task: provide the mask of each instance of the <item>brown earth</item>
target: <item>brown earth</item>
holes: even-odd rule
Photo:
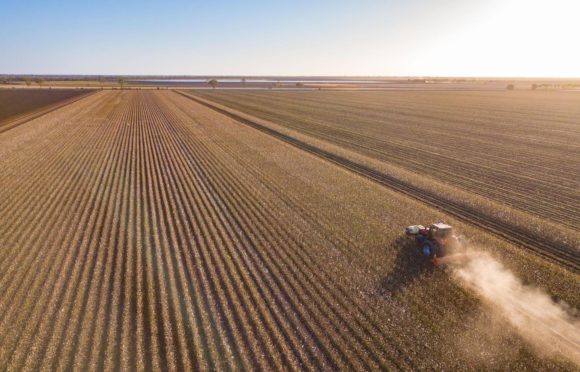
[[[86,90],[68,89],[0,89],[0,130],[12,120],[19,117],[62,102],[87,94]]]
[[[383,161],[393,163],[406,169],[427,175],[489,198],[503,202],[548,219],[575,227],[580,221],[580,144],[580,95],[575,93],[541,92],[328,92],[219,92],[199,92],[199,95],[330,142],[339,144]]]
[[[433,270],[417,261],[408,241],[400,236],[404,225],[442,219],[457,226],[475,245],[485,247],[525,281],[578,308],[578,276],[440,212],[215,112],[171,91],[103,91],[0,134],[0,308],[0,368],[9,370],[64,369],[198,369],[443,369],[466,370],[484,368],[563,370],[574,368],[564,360],[540,356],[502,320],[494,319],[477,298],[452,279],[450,270]]]
[[[349,151],[349,157],[358,156],[358,160],[424,190],[435,190],[450,203],[459,203],[482,212],[492,219],[518,228],[539,239],[548,238],[577,263],[580,258],[580,235],[576,227],[580,224],[580,120],[580,95],[572,92],[324,92],[200,92],[196,95],[268,121],[296,136],[320,141],[333,152]]]

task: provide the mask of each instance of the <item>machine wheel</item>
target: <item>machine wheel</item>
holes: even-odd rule
[[[428,258],[432,257],[434,253],[434,249],[433,245],[429,242],[426,242],[423,246],[421,250],[421,254],[422,253],[424,257]]]

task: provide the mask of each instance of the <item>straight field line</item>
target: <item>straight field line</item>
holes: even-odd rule
[[[567,251],[551,240],[531,235],[526,231],[517,227],[499,223],[490,216],[485,215],[473,208],[443,199],[437,195],[407,183],[387,174],[375,170],[369,167],[312,145],[259,123],[246,116],[242,116],[231,110],[221,105],[217,105],[210,101],[179,91],[173,91],[234,120],[260,131],[325,160],[329,161],[341,167],[375,182],[442,211],[492,234],[515,245],[526,248],[541,257],[557,263],[575,273],[580,273],[580,253]]]

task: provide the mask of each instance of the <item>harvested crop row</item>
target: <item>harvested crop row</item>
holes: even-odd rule
[[[137,160],[147,171],[139,173],[144,175],[139,184],[144,192],[143,209],[151,211],[143,217],[144,237],[143,242],[146,254],[145,262],[152,266],[159,265],[171,252],[158,252],[159,247],[170,247],[168,241],[162,238],[168,235],[159,221],[160,215],[158,209],[163,203],[154,192],[162,187],[160,183],[154,184],[155,166],[159,167],[160,162],[155,162],[153,157],[158,153],[153,150],[154,146],[150,139],[161,134],[149,133],[151,124],[159,124],[159,118],[152,115],[149,106],[135,106],[135,102],[127,106],[121,116],[111,121],[118,126],[103,139],[115,142],[108,145],[113,147],[109,161],[100,162],[104,168],[98,172],[99,177],[94,183],[100,187],[92,198],[84,201],[87,205],[79,221],[80,226],[92,226],[85,234],[83,230],[74,230],[76,238],[70,238],[82,249],[67,255],[68,261],[62,263],[57,256],[54,267],[67,267],[63,278],[64,282],[57,283],[36,302],[35,309],[39,309],[52,294],[51,304],[61,303],[65,305],[66,311],[57,314],[49,310],[46,314],[46,318],[39,323],[31,322],[25,328],[36,330],[37,336],[34,341],[25,336],[34,332],[25,332],[24,338],[19,338],[16,344],[16,352],[11,359],[11,366],[24,365],[33,369],[42,360],[50,364],[57,363],[56,354],[65,353],[65,357],[57,359],[61,367],[69,364],[74,359],[68,358],[75,343],[62,341],[80,339],[82,345],[84,340],[78,335],[79,325],[90,297],[88,293],[97,293],[89,283],[102,283],[103,279],[87,283],[89,273],[93,272],[97,261],[96,254],[102,255],[103,250],[90,247],[101,239],[102,234],[107,234],[107,229],[115,229],[116,225],[126,226],[131,224],[131,217],[127,217],[127,206],[121,207],[119,222],[111,225],[102,223],[107,217],[107,211],[124,200],[123,205],[130,201],[125,192],[119,189],[130,172],[127,159],[132,157],[133,146],[128,142],[131,137],[141,138]],[[105,308],[120,309],[109,315],[108,310],[104,323],[95,327],[97,331],[105,327],[100,337],[106,337],[108,347],[104,355],[101,347],[95,366],[100,367],[122,364],[125,360],[131,365],[131,359],[135,356],[130,350],[126,352],[127,358],[121,356],[126,350],[119,339],[131,329],[131,323],[120,325],[122,316],[120,308],[128,309],[122,305],[131,282],[125,280],[124,272],[130,272],[125,261],[131,262],[128,238],[121,231],[130,232],[130,229],[119,229],[110,233],[114,238],[111,249],[113,272],[110,273],[111,279],[108,290],[114,294],[112,301],[106,303]],[[153,354],[152,360],[144,361],[144,365],[157,366],[177,363],[177,367],[185,367],[183,356],[177,357],[168,350],[176,344],[177,338],[174,332],[167,333],[175,324],[179,324],[169,310],[167,282],[151,275],[151,271],[147,271],[147,282],[154,287],[151,302],[162,305],[152,306],[149,300],[149,319],[143,319],[149,325],[152,319],[164,319],[164,322],[153,322],[151,333],[163,333],[163,337],[153,338],[151,348],[161,349],[157,357]],[[224,257],[216,257],[214,252],[219,252],[218,245],[223,245],[224,241],[218,241],[217,231],[211,221],[198,224],[207,228],[200,235],[213,237],[202,246],[214,246],[211,250],[203,256],[207,260],[206,269],[209,273],[201,274],[212,282],[206,285],[213,292],[218,291],[218,299],[213,299],[216,308],[211,310],[227,313],[221,315],[227,320],[227,328],[247,332],[245,328],[238,328],[240,323],[247,327],[256,329],[259,325],[248,326],[255,315],[245,317],[245,321],[238,316],[239,309],[248,306],[238,303],[242,297],[237,297],[234,286],[226,290],[216,277],[228,274],[225,268],[213,274],[214,270],[220,267]],[[267,334],[263,334],[245,349],[244,356],[256,354],[256,346],[268,339]],[[243,336],[233,341],[229,348],[240,348],[251,336]],[[39,352],[27,356],[18,352],[31,346]],[[208,210],[197,211],[201,219],[207,219],[212,213]],[[216,353],[213,357],[217,363],[223,363],[223,355]],[[143,134],[130,133],[134,126]],[[155,270],[162,272],[168,269],[162,265]],[[170,159],[165,157],[163,164],[171,164]],[[219,340],[227,339],[223,330]],[[276,354],[266,349],[264,355]],[[248,367],[256,362],[251,360],[245,365]],[[111,332],[106,329],[117,329],[122,331]],[[122,125],[125,121],[133,124],[129,126]],[[84,166],[91,166],[83,158]],[[64,243],[69,240],[66,233]],[[52,275],[46,278],[50,283]],[[203,194],[199,194],[197,198],[203,198]],[[171,297],[179,298],[175,293]],[[70,283],[66,288],[63,283]],[[79,140],[72,136],[73,141]],[[78,262],[78,266],[71,263]],[[56,323],[52,318],[56,316]],[[251,312],[253,307],[246,311]],[[270,364],[261,364],[265,367]],[[297,349],[297,343],[293,349]]]
[[[578,190],[580,186],[573,176],[578,168],[578,147],[572,139],[578,134],[574,124],[576,116],[569,114],[578,108],[577,95],[561,93],[553,95],[522,93],[511,95],[503,93],[454,93],[324,92],[298,93],[286,92],[260,93],[204,92],[200,94],[216,101],[370,156],[382,161],[390,162],[461,187],[471,192],[498,200],[563,224],[574,225],[579,219]]]
[[[70,286],[76,283],[66,280],[76,266],[81,241],[86,229],[78,229],[78,226],[85,226],[98,209],[90,206],[95,206],[102,191],[98,191],[93,188],[92,181],[76,189],[83,192],[70,194],[70,188],[63,188],[62,195],[82,199],[75,199],[72,210],[67,211],[62,204],[57,203],[48,216],[49,220],[55,220],[56,226],[53,230],[49,228],[40,228],[41,232],[49,236],[32,238],[29,244],[35,244],[42,243],[41,248],[27,251],[36,255],[35,262],[19,264],[20,272],[26,272],[26,279],[31,277],[36,280],[27,280],[26,284],[33,283],[34,290],[21,288],[18,290],[33,294],[38,293],[26,298],[26,303],[13,308],[20,316],[18,321],[23,323],[15,354],[11,358],[16,362],[27,355],[18,353],[27,349],[26,345],[33,340],[33,335],[38,341],[43,339],[38,334],[43,329],[48,332],[54,323],[49,314],[62,306],[60,302],[64,293],[66,283]],[[77,179],[78,172],[85,171],[86,176],[97,177],[93,182],[104,177],[104,168],[98,169],[97,164],[108,165],[112,164],[95,152],[88,151],[81,155],[93,154],[92,158],[77,159],[79,168],[76,172],[63,176],[60,180],[71,181]],[[26,310],[28,307],[32,313],[41,309],[46,312],[43,318],[28,318]],[[101,141],[112,141],[115,137],[115,132],[111,130],[104,134]],[[61,225],[57,217],[60,213],[64,213],[64,220]],[[43,226],[44,222],[39,220],[34,226]],[[82,141],[86,132],[76,139]],[[54,310],[49,310],[49,300]],[[106,183],[94,182],[105,187]],[[25,271],[24,268],[31,268],[32,272]],[[47,276],[41,275],[44,270]],[[100,145],[98,140],[94,146]],[[92,168],[95,172],[87,172]],[[48,289],[45,285],[52,285]],[[91,129],[85,126],[84,130]],[[34,205],[27,208],[35,208]],[[88,231],[94,231],[93,227]]]
[[[459,316],[475,302],[463,291],[438,276],[425,287],[441,301],[435,307],[431,296],[410,284],[401,290],[415,293],[411,296],[385,298],[372,289],[382,281],[382,271],[397,263],[383,248],[400,229],[384,234],[374,203],[386,212],[390,205],[409,205],[436,219],[432,211],[329,164],[239,124],[172,92],[99,92],[93,96],[0,135],[0,152],[2,212],[0,219],[0,334],[0,369],[138,369],[142,370],[273,369],[368,369],[425,368],[430,365],[453,368],[465,365],[460,353],[452,351],[440,356],[445,344],[432,341],[447,340],[451,316]],[[332,198],[351,198],[342,188],[367,189],[360,206],[352,198],[338,215]],[[548,368],[562,367],[560,363],[533,358],[508,360],[512,366],[533,363]],[[367,233],[354,243],[348,230],[336,228],[350,218],[351,229]],[[546,283],[566,278],[564,272],[549,272],[544,268],[538,272],[550,276]],[[511,337],[514,347],[527,350],[521,340]],[[403,218],[417,219],[417,212],[411,212]],[[319,208],[310,203],[319,197]],[[441,321],[430,324],[434,316]],[[368,206],[373,213],[362,212]]]
[[[179,112],[174,108],[176,107],[189,114],[192,121],[196,123],[195,127],[203,131],[202,133],[198,133],[194,136],[188,136],[184,135],[183,137],[202,138],[208,137],[212,141],[203,140],[204,144],[216,144],[221,147],[228,153],[239,153],[242,157],[235,157],[235,163],[240,162],[245,165],[238,169],[243,169],[246,176],[242,174],[233,175],[228,178],[234,180],[239,179],[241,184],[255,184],[249,180],[254,178],[269,182],[269,177],[265,175],[266,171],[254,173],[251,175],[247,175],[248,171],[253,168],[248,165],[253,162],[249,160],[244,161],[250,154],[257,145],[263,143],[260,139],[260,135],[255,135],[256,138],[248,139],[248,144],[246,149],[239,149],[239,138],[244,138],[248,136],[247,130],[245,131],[240,128],[240,124],[229,119],[218,119],[229,124],[216,121],[219,117],[207,110],[202,110],[199,106],[195,105],[188,109],[187,104],[183,98],[173,98],[181,103],[172,105],[167,111],[172,113]],[[466,307],[466,297],[447,284],[440,283],[431,288],[431,293],[426,293],[419,303],[414,304],[423,319],[427,324],[438,317],[450,312],[452,308],[460,309]],[[278,195],[285,199],[290,194],[294,194],[295,180],[285,184],[283,180],[280,184],[273,183],[274,189],[278,189]],[[262,169],[274,161],[272,158],[273,154],[264,148],[263,153],[270,154],[262,163],[256,163],[255,168]],[[310,213],[311,218],[307,221],[310,228],[325,217],[323,213],[319,213],[315,218],[311,217],[317,213]],[[300,266],[307,267],[317,262],[316,256],[309,256]],[[437,322],[432,325],[434,330],[445,333],[445,327],[449,327],[442,322]],[[282,208],[279,206],[264,206],[258,209],[264,211],[275,210],[284,215]],[[349,248],[354,248],[358,259],[360,259],[364,250],[364,245],[362,242],[358,247],[355,245]],[[411,346],[408,346],[407,353],[414,349],[419,350],[418,343],[421,338],[420,336],[415,340],[411,341]],[[334,225],[330,233],[323,234],[333,241],[337,238],[337,230]],[[436,298],[446,298],[446,306],[437,305],[432,302]],[[234,146],[238,147],[237,151],[231,147],[222,147],[229,142],[228,137],[234,138]],[[391,332],[383,330],[384,334],[409,334],[408,330],[395,331]],[[328,269],[324,265],[314,268],[313,272],[321,273]],[[306,178],[310,181],[321,176],[313,176],[317,171],[313,171]],[[338,290],[335,285],[333,289],[325,288],[326,293],[338,292]],[[350,296],[343,296],[339,295],[335,301],[343,301]],[[278,223],[273,222],[271,226],[287,226],[282,222]],[[350,233],[352,234],[353,220],[349,220]],[[356,309],[356,304],[349,304],[347,308]],[[295,232],[294,234],[298,236],[303,235],[305,232]],[[304,252],[310,251],[304,247],[299,251]],[[215,154],[220,153],[215,150],[211,151],[207,151]],[[249,176],[247,183],[241,180]],[[300,197],[302,203],[304,203],[304,194]],[[315,212],[317,209],[311,207],[311,212]],[[424,308],[429,304],[429,312]],[[276,233],[271,236],[279,236],[281,233]],[[325,183],[325,187],[328,191],[329,185]],[[347,204],[351,209],[354,204]],[[455,302],[457,307],[449,302]],[[254,161],[259,161],[259,159],[251,159]],[[219,190],[223,187],[215,187]],[[380,323],[384,324],[384,318]],[[349,191],[343,190],[344,194]],[[402,275],[406,274],[403,269]],[[325,279],[318,282],[325,282]],[[308,163],[310,168],[312,163]],[[348,247],[343,247],[343,249],[348,249]],[[332,279],[336,281],[336,276]],[[275,220],[272,216],[271,221]],[[309,169],[300,167],[300,169]],[[234,163],[230,161],[228,163]]]
[[[200,170],[207,169],[211,168],[208,166],[200,168]],[[221,187],[217,188],[219,187],[214,187],[215,190],[220,190],[222,189]],[[227,228],[227,225],[223,226]],[[186,136],[185,138],[187,138]],[[226,243],[227,245],[227,242]]]
[[[321,297],[323,297],[338,290],[335,285],[334,288],[329,287],[325,288],[316,295]],[[300,266],[306,268],[311,266],[313,262],[317,262],[311,257],[306,258],[308,259],[302,261],[297,267],[298,271]],[[267,205],[256,209],[264,211],[280,210],[280,206],[276,207]],[[281,221],[278,223],[275,222],[275,216],[269,216],[270,226],[284,226],[285,224]],[[233,180],[237,180],[244,177],[241,175],[236,173],[227,179]],[[285,233],[277,231],[271,234],[270,240],[277,236],[283,235],[284,237]],[[335,297],[332,301],[344,302],[345,298],[339,295]],[[344,309],[356,309],[357,305],[353,303],[349,303]],[[323,268],[318,267],[313,270],[314,273],[323,271]],[[323,283],[329,278],[318,278],[322,280],[316,282],[318,283]],[[227,189],[224,187],[215,187],[216,190],[222,190]],[[410,348],[413,347],[414,343],[410,343],[406,346]],[[247,229],[251,231],[251,226],[246,226],[244,232]],[[245,197],[244,196],[243,200],[250,200],[253,198]],[[250,210],[252,209],[244,206],[243,210]],[[301,249],[297,252],[304,251],[305,247],[301,247]],[[382,343],[382,341],[375,340],[376,343]],[[349,329],[348,324],[345,328]],[[182,136],[186,138],[191,136]],[[351,316],[355,316],[353,313]],[[227,203],[230,205],[232,203]],[[352,329],[351,332],[356,333],[352,331]]]
[[[362,163],[354,162],[347,158],[301,140],[272,128],[266,124],[260,123],[251,117],[241,115],[237,112],[229,110],[225,107],[213,104],[209,101],[185,94],[183,95],[239,122],[261,131],[295,146],[303,150],[339,165],[358,174],[408,195],[470,223],[486,230],[516,244],[521,244],[541,256],[559,263],[577,272],[579,270],[578,263],[578,253],[575,247],[562,246],[552,239],[533,232],[525,228],[521,228],[516,225],[502,223],[470,206],[463,203],[446,200],[439,195],[416,186],[411,183],[402,181],[390,175],[380,172]]]
[[[210,211],[206,211],[206,213],[202,213],[201,216],[203,216],[207,214],[208,213],[213,213]],[[219,187],[214,187],[215,190],[220,190],[223,188]],[[210,167],[202,167],[204,168],[199,168],[202,169],[207,169]],[[183,136],[183,138],[188,138],[191,136]],[[211,195],[211,193],[207,193],[205,194]],[[163,143],[166,143],[166,141],[163,141]],[[224,244],[223,240],[222,243],[223,244]],[[218,262],[220,261],[216,261],[216,263]],[[227,242],[224,243],[227,244]],[[266,240],[268,240],[267,238]],[[211,237],[211,234],[210,235]]]
[[[252,212],[256,214],[256,211],[266,211],[280,209],[273,206],[251,207],[246,204],[237,210],[244,214]],[[227,195],[231,195],[236,192],[236,189],[240,187],[244,187],[242,183],[236,186],[225,186],[223,185],[214,187],[215,190],[223,190],[228,193],[222,197],[227,198]],[[266,237],[272,244],[272,240],[277,241],[277,236],[287,236],[287,232],[279,231],[270,232],[266,232]],[[266,217],[270,225],[275,227],[279,225],[283,225],[283,223],[275,223],[275,217],[270,215]],[[255,228],[246,223],[244,227],[241,231],[247,231],[252,232]],[[231,180],[238,180],[241,176],[237,174],[226,179]],[[252,199],[247,196],[242,196],[241,200],[246,202]],[[320,291],[317,295],[323,297],[329,294],[326,292]],[[301,262],[297,269],[303,265],[309,266],[309,264],[305,262]],[[230,201],[225,205],[236,205],[234,201]],[[253,220],[259,219],[259,217],[254,217]],[[212,169],[209,167],[204,167],[204,169]],[[211,179],[212,177],[207,176],[206,179]],[[218,173],[224,173],[225,169]],[[291,241],[291,237],[287,237]],[[288,240],[285,244],[289,244]],[[348,328],[348,324],[344,325]],[[225,167],[222,164],[221,167]],[[225,190],[231,190],[228,192]],[[336,299],[332,300],[336,302]]]

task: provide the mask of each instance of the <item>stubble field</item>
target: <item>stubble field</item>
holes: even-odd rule
[[[0,368],[11,370],[63,369],[94,370],[112,369],[171,370],[287,369],[334,370],[455,369],[489,368],[563,370],[573,368],[575,362],[557,353],[546,355],[508,321],[495,312],[450,270],[434,270],[418,262],[408,241],[400,233],[407,224],[446,220],[470,238],[471,244],[491,253],[526,284],[538,287],[572,311],[579,306],[577,273],[452,216],[297,147],[172,91],[101,91],[0,134]],[[533,185],[542,201],[551,194],[549,182],[558,183],[569,204],[554,197],[555,212],[548,208],[524,209],[523,176],[505,153],[480,159],[484,173],[465,157],[454,162],[451,153],[455,142],[441,134],[439,155],[454,165],[446,170],[458,182],[439,179],[442,192],[472,184],[463,177],[462,169],[484,182],[465,202],[478,198],[512,204],[514,209],[566,231],[570,228],[560,216],[575,219],[578,178],[554,167],[556,155],[569,173],[575,170],[573,137],[578,133],[572,106],[561,109],[567,134],[552,140],[537,134],[538,147],[559,152],[532,159],[539,176]],[[281,118],[267,117],[277,124],[312,138],[308,142],[385,170],[391,164],[376,154],[371,142],[388,143],[393,136],[380,137],[381,130],[362,127],[347,138],[366,137],[368,152],[363,154],[332,126],[341,120],[316,118],[317,111],[312,107],[312,133]],[[444,167],[427,156],[418,156],[401,144],[392,155],[395,175],[405,178],[422,160],[434,180]],[[514,133],[514,147],[514,163],[534,154],[534,146],[519,145]],[[235,103],[265,99],[263,107],[276,107],[279,99],[246,93],[248,98],[235,97]],[[513,181],[513,185],[502,199],[493,187]],[[325,137],[316,130],[325,119],[333,136]],[[472,130],[489,146],[495,141],[474,126]],[[490,165],[494,158],[502,172],[500,176]],[[407,133],[406,125],[397,130],[384,130],[390,133]],[[363,106],[352,97],[353,109]],[[281,107],[280,114],[298,110]],[[429,144],[417,148],[435,151]],[[549,171],[557,182],[542,174]],[[404,166],[406,156],[414,166]]]
[[[544,240],[543,250],[554,250],[568,262],[580,261],[580,236],[576,227],[580,221],[580,125],[580,96],[574,92],[537,92],[533,91],[495,92],[244,92],[206,92],[195,94],[266,121],[266,125],[275,124],[295,137],[314,138],[322,142],[334,153],[348,150],[347,158],[388,174],[427,193],[435,193],[441,205],[456,203],[476,211],[485,218],[513,228],[537,241]]]

